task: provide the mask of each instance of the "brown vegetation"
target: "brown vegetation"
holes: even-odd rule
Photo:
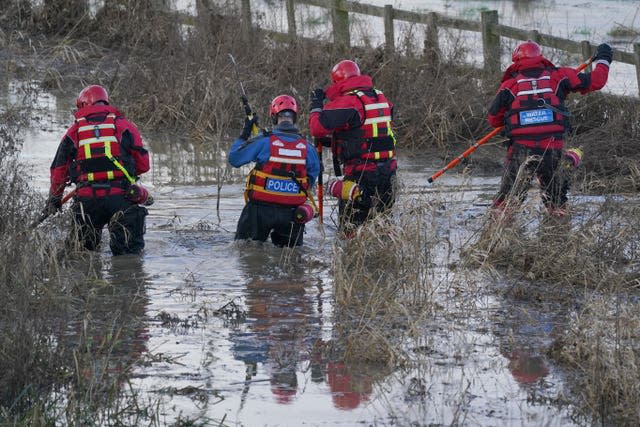
[[[0,113],[0,173],[3,177],[3,184],[0,188],[0,204],[3,210],[0,220],[0,332],[0,425],[104,425],[108,419],[113,423],[134,425],[142,421],[153,424],[154,408],[148,404],[140,404],[135,392],[124,388],[122,382],[141,355],[132,349],[142,337],[131,337],[126,334],[142,321],[140,283],[131,279],[131,271],[113,261],[113,270],[127,278],[127,283],[120,287],[105,283],[100,276],[101,267],[93,254],[76,252],[76,248],[66,242],[62,231],[70,228],[69,220],[63,215],[55,215],[40,224],[38,220],[44,201],[30,186],[29,171],[21,164],[17,155],[22,143],[20,137],[32,114],[29,108],[18,105]]]
[[[86,83],[101,83],[111,91],[112,97],[136,122],[151,130],[168,130],[185,133],[200,140],[227,139],[234,137],[242,122],[239,83],[228,55],[232,54],[238,60],[240,78],[263,126],[268,125],[267,105],[276,94],[287,93],[296,96],[302,108],[301,124],[304,128],[308,93],[315,87],[327,85],[331,65],[345,57],[345,53],[329,44],[299,39],[293,42],[279,41],[258,30],[248,39],[239,32],[241,22],[231,7],[215,5],[191,20],[188,26],[181,24],[178,15],[159,11],[150,2],[110,1],[92,17],[85,11],[78,16],[61,14],[62,10],[80,10],[72,5],[76,0],[68,0],[62,8],[58,2],[46,2],[42,9],[31,9],[28,2],[4,0],[10,13],[4,15],[5,38],[10,39],[14,30],[30,30],[29,43],[42,43],[51,47],[42,51],[47,87],[76,93]],[[402,150],[424,150],[449,159],[462,148],[487,133],[486,108],[497,87],[499,78],[460,64],[467,53],[464,47],[456,45],[437,62],[432,55],[416,56],[410,30],[398,49],[408,54],[387,54],[381,49],[352,48],[349,54],[395,104],[397,132]],[[587,179],[583,181],[602,189],[612,181],[622,190],[638,189],[640,155],[634,148],[640,141],[638,130],[640,107],[638,100],[599,94],[576,98],[570,104],[574,129],[570,143],[585,147]],[[502,154],[487,147],[473,155],[470,161],[482,168],[497,168]],[[46,43],[39,34],[42,29],[57,36]]]
[[[567,381],[572,393],[578,397],[576,418],[590,424],[595,420],[604,425],[636,425],[640,420],[637,410],[640,404],[638,396],[640,349],[639,321],[637,300],[640,287],[640,245],[640,209],[636,201],[607,198],[601,206],[596,208],[590,203],[575,203],[573,210],[574,220],[545,218],[537,225],[516,210],[514,219],[503,217],[497,221],[489,216],[462,255],[464,260],[471,268],[479,268],[494,277],[503,274],[519,279],[518,283],[507,291],[511,297],[539,304],[559,304],[568,320],[566,326],[556,331],[554,341],[549,348],[548,355],[572,372]]]
[[[240,78],[264,126],[268,102],[278,93],[290,93],[300,100],[304,125],[308,90],[327,83],[330,66],[346,54],[326,45],[302,40],[285,44],[256,33],[250,41],[238,37],[239,19],[228,10],[220,9],[198,19],[186,31],[176,16],[151,9],[150,2],[114,1],[93,18],[84,12],[67,15],[59,2],[44,1],[44,10],[33,10],[27,1],[0,0],[0,45],[16,75],[26,70],[17,57],[37,52],[29,72],[41,77],[46,89],[76,93],[88,82],[108,86],[115,103],[146,128],[187,134],[202,141],[219,143],[234,137],[242,122],[239,85],[229,55],[238,59]],[[515,290],[523,294],[547,283],[542,298],[555,298],[554,288],[569,289],[570,298],[601,293],[604,299],[586,300],[553,345],[550,354],[578,375],[572,385],[586,414],[602,422],[638,424],[638,307],[624,300],[637,298],[640,216],[637,206],[609,200],[593,213],[584,208],[583,218],[573,229],[565,224],[544,224],[532,234],[524,223],[489,225],[479,232],[465,256],[469,268],[517,275],[529,288]],[[0,354],[0,419],[26,423],[41,419],[45,406],[57,403],[50,395],[61,387],[77,387],[79,397],[69,416],[89,417],[98,392],[108,401],[109,391],[117,388],[118,379],[92,384],[83,380],[81,365],[101,362],[80,351],[89,347],[86,334],[74,348],[59,345],[65,326],[81,312],[88,297],[80,282],[96,272],[84,272],[78,282],[58,255],[62,249],[46,233],[30,230],[25,211],[36,211],[43,201],[28,192],[15,158],[2,156],[0,166],[5,182],[0,191],[4,213],[0,221],[0,251],[4,261],[0,271],[1,326],[0,349],[11,349]],[[356,239],[335,243],[334,282],[342,349],[346,361],[390,365],[401,364],[410,357],[398,343],[436,308],[432,252],[439,241],[428,222],[434,203],[397,207],[403,213],[395,226],[380,217],[361,229]],[[497,78],[460,65],[461,48],[440,63],[418,56],[388,56],[379,49],[355,49],[350,53],[395,104],[400,148],[408,150],[425,150],[448,158],[488,131],[484,111],[499,83]],[[583,145],[586,157],[575,188],[603,191],[637,191],[640,185],[640,102],[635,99],[599,94],[572,99],[574,132],[569,145]],[[481,149],[471,159],[476,165],[495,164],[497,150]],[[15,129],[0,128],[4,152],[15,152],[17,142],[5,136],[19,133]],[[1,124],[20,124],[24,116],[12,111],[4,112]],[[100,354],[109,357],[116,343],[108,338],[97,346]],[[110,336],[119,336],[117,326]]]

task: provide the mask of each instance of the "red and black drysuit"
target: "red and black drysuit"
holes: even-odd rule
[[[348,225],[360,225],[365,222],[371,211],[383,212],[391,208],[395,200],[395,185],[397,165],[395,148],[396,142],[392,126],[393,105],[382,92],[374,88],[372,80],[368,75],[359,75],[331,84],[326,91],[327,102],[320,111],[312,110],[310,114],[309,125],[311,135],[323,141],[330,141],[336,176],[344,175],[344,179],[357,182],[363,193],[359,201],[350,202],[339,200],[340,221],[341,227]]]
[[[88,250],[96,250],[101,240],[102,230],[107,223],[110,233],[110,249],[114,255],[129,253],[140,253],[144,247],[145,217],[148,213],[146,208],[133,203],[126,198],[125,194],[130,182],[127,175],[133,179],[149,170],[149,155],[142,142],[141,136],[135,125],[125,119],[117,109],[109,105],[96,105],[83,107],[74,114],[75,122],[68,130],[61,141],[51,167],[51,176],[50,199],[61,197],[65,187],[70,182],[76,184],[76,192],[72,209],[76,223],[76,237]]]
[[[506,135],[510,138],[509,145],[505,161],[505,169],[498,194],[494,197],[494,207],[501,208],[512,191],[520,165],[531,155],[540,156],[540,160],[531,162],[528,167],[531,174],[535,173],[539,181],[544,205],[551,211],[562,208],[567,200],[567,193],[570,185],[567,174],[558,173],[563,154],[565,133],[570,130],[569,114],[564,104],[566,97],[572,92],[578,92],[582,94],[601,89],[606,84],[609,70],[609,61],[599,60],[594,62],[594,69],[590,74],[578,73],[575,69],[566,67],[556,67],[543,56],[519,60],[510,65],[505,72],[498,92],[489,108],[488,121],[494,127],[504,126]],[[513,200],[521,203],[526,198],[527,184],[518,188]]]

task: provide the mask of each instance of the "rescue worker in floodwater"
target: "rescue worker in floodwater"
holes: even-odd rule
[[[338,201],[341,230],[348,236],[358,226],[364,223],[369,216],[375,213],[388,211],[394,205],[397,163],[396,156],[396,140],[393,130],[393,105],[379,89],[375,88],[370,76],[362,74],[356,62],[349,60],[343,60],[336,64],[331,71],[331,83],[326,90],[319,88],[312,91],[310,99],[309,129],[312,136],[316,138],[325,146],[331,146],[335,176],[340,177],[344,172],[344,178],[328,183],[329,191]],[[324,105],[325,97],[329,101]]]
[[[136,183],[139,176],[150,169],[149,156],[136,126],[125,118],[119,110],[110,104],[108,92],[103,86],[89,85],[82,90],[76,100],[77,110],[74,114],[74,123],[68,128],[59,145],[50,170],[50,190],[44,213],[49,214],[61,210],[64,187],[71,183],[76,185],[72,209],[75,223],[72,237],[89,250],[97,250],[101,241],[102,230],[108,223],[110,251],[115,255],[140,253],[144,247],[145,218],[149,211],[142,204],[149,205],[152,200],[146,189]]]
[[[606,84],[613,53],[609,44],[599,44],[593,62],[594,70],[590,73],[581,73],[570,67],[557,67],[542,55],[542,50],[538,44],[530,40],[518,45],[512,53],[512,63],[504,73],[499,89],[489,108],[488,121],[495,128],[502,126],[509,140],[504,172],[499,190],[493,201],[492,208],[494,215],[511,214],[515,207],[525,201],[527,185],[514,189],[518,194],[511,194],[520,167],[532,154],[540,158],[527,164],[528,181],[533,174],[537,176],[542,193],[542,199],[550,217],[563,217],[567,215],[567,194],[570,185],[568,173],[562,173],[562,168],[576,167],[583,157],[580,148],[564,151],[565,135],[570,129],[569,113],[565,105],[565,99],[572,91],[583,94],[602,89]],[[513,204],[507,208],[507,200],[513,200]]]
[[[312,219],[317,211],[311,190],[321,169],[316,151],[295,125],[298,114],[298,106],[294,97],[287,95],[279,95],[270,103],[270,117],[274,126],[272,131],[262,130],[252,137],[252,128],[257,128],[258,117],[254,114],[246,116],[242,133],[234,142],[230,150],[228,160],[233,167],[240,167],[251,162],[256,162],[248,177],[245,192],[245,205],[238,221],[235,239],[250,239],[264,242],[270,237],[273,244],[280,247],[302,246],[305,223]]]

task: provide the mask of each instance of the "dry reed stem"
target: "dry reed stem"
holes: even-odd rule
[[[376,215],[358,229],[354,238],[334,243],[334,294],[339,318],[343,320],[344,359],[349,362],[362,361],[387,365],[402,365],[407,358],[399,344],[403,335],[414,332],[413,324],[433,308],[433,278],[430,270],[432,250],[436,242],[432,227],[427,226],[429,206],[414,202],[409,210],[391,220],[387,215]],[[399,202],[393,209],[403,210]]]

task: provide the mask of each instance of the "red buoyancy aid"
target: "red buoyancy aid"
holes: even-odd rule
[[[505,128],[508,136],[517,142],[525,146],[538,147],[541,140],[548,140],[547,146],[540,148],[561,148],[564,136],[568,126],[568,114],[562,100],[556,95],[562,76],[558,73],[554,73],[552,68],[547,68],[537,77],[528,77],[521,73],[514,75],[516,83],[512,90],[515,98],[510,109],[505,115]],[[557,147],[551,146],[555,139]]]
[[[307,198],[306,192],[309,186],[306,168],[307,150],[307,140],[301,136],[292,141],[285,141],[273,133],[270,137],[270,156],[267,162],[256,165],[249,175],[245,195],[250,200],[289,206],[298,206],[304,204]]]
[[[347,162],[354,159],[365,161],[374,161],[391,159],[395,158],[395,149],[396,141],[391,122],[391,107],[385,95],[379,90],[373,88],[373,94],[369,91],[355,90],[349,93],[356,95],[363,105],[365,114],[362,127],[356,130],[337,133],[336,138],[343,141],[343,146],[340,154],[343,161]]]
[[[128,154],[122,150],[120,142],[117,138],[116,125],[116,115],[112,113],[107,113],[102,121],[88,121],[87,116],[76,118],[78,141],[78,148],[75,163],[75,169],[72,175],[72,180],[77,183],[91,184],[96,183],[107,183],[115,181],[132,180],[135,173],[129,165],[132,161],[127,161]]]

